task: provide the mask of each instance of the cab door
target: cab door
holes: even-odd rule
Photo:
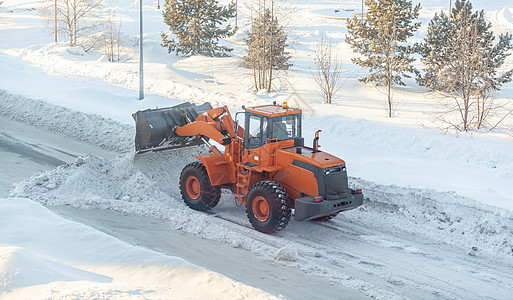
[[[269,130],[269,118],[261,115],[247,113],[245,121],[245,129],[244,156],[243,163],[250,163],[254,165],[261,165],[262,158],[261,155],[261,147],[265,145]]]

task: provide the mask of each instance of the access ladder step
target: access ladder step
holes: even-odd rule
[[[246,195],[242,194],[235,194],[235,198],[237,198],[241,204],[242,203],[243,203],[246,197]]]

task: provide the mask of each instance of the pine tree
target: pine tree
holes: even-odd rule
[[[228,7],[218,6],[218,0],[166,0],[163,14],[165,23],[170,26],[170,30],[176,37],[178,41],[169,38],[167,34],[162,33],[163,47],[167,47],[169,52],[173,51],[184,56],[198,55],[211,56],[227,56],[227,52],[234,50],[218,44],[220,38],[232,36],[235,32],[230,25],[223,27],[219,27],[235,14],[235,4],[232,2]]]
[[[273,70],[287,70],[293,64],[289,64],[290,56],[286,49],[288,47],[287,36],[283,27],[279,23],[272,5],[272,9],[264,9],[258,12],[257,17],[252,19],[251,30],[246,32],[246,37],[244,40],[247,46],[247,54],[244,58],[244,65],[253,71],[254,86],[255,90],[265,89],[269,91],[273,89],[272,81],[276,78],[273,74]]]
[[[417,80],[419,84],[441,92],[447,93],[452,99],[452,104],[446,112],[448,114],[455,112],[458,116],[460,121],[456,122],[449,118],[442,117],[443,120],[451,120],[451,125],[460,130],[466,131],[471,127],[480,128],[485,122],[493,107],[489,97],[493,92],[499,90],[502,85],[512,80],[513,69],[499,74],[499,70],[503,65],[509,54],[508,51],[513,48],[511,34],[501,34],[497,42],[493,42],[496,38],[491,30],[491,24],[485,20],[483,11],[472,13],[472,4],[465,0],[457,0],[449,16],[443,12],[434,16],[429,25],[428,32],[423,43],[419,45],[419,51],[422,56],[422,61],[425,65],[424,72],[418,76]]]
[[[348,34],[345,41],[350,44],[354,51],[362,55],[352,59],[353,63],[369,69],[369,76],[359,79],[365,83],[372,82],[379,86],[384,85],[387,97],[387,111],[390,118],[393,113],[393,107],[391,89],[393,84],[404,85],[401,77],[408,77],[408,74],[414,71],[411,65],[414,59],[410,56],[413,52],[413,47],[407,44],[407,38],[411,37],[421,24],[411,22],[418,17],[420,5],[413,7],[410,0],[366,0],[366,4],[369,8],[363,21],[356,16],[348,20]]]

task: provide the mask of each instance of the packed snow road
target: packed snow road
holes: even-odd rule
[[[222,242],[205,239],[173,229],[164,221],[151,217],[127,215],[111,211],[77,209],[67,206],[56,206],[50,208],[56,213],[67,218],[87,225],[129,243],[172,256],[178,256],[192,263],[220,273],[245,284],[259,288],[274,295],[280,296],[285,299],[307,300],[316,299],[370,299],[357,291],[335,283],[323,277],[314,276],[292,267],[273,262],[269,262],[243,249],[230,247]]]
[[[505,299],[509,297],[507,282],[511,280],[510,265],[503,266],[501,271],[494,274],[489,272],[489,268],[501,262],[497,261],[490,265],[489,260],[466,255],[447,246],[441,248],[437,245],[426,246],[419,242],[413,243],[408,239],[400,240],[393,236],[380,234],[370,235],[368,230],[362,230],[361,226],[349,226],[342,228],[330,224],[326,225],[312,223],[309,230],[287,234],[290,244],[275,257],[276,262],[270,262],[248,254],[246,251],[185,234],[171,229],[166,223],[150,217],[130,216],[99,210],[88,210],[77,213],[76,209],[65,206],[58,206],[52,209],[71,219],[85,224],[131,243],[170,255],[180,255],[189,261],[213,270],[223,270],[223,274],[254,286],[265,286],[264,290],[277,295],[282,295],[287,299],[340,299],[341,295],[349,295],[349,299],[358,299],[358,294],[350,295],[339,285],[340,277],[349,276],[342,280],[355,281],[357,278],[372,282],[375,286],[388,286],[390,290],[379,293],[375,290],[368,294],[378,298],[395,298],[399,295],[412,299],[454,299],[475,297],[481,299]],[[340,273],[334,276],[332,285],[326,285],[322,275],[317,278],[320,267],[312,268],[314,276],[301,272],[302,266],[292,263],[280,265],[281,260],[300,261],[299,255],[306,255],[306,247],[317,251],[310,259],[324,260],[322,267],[327,269],[323,272]],[[409,286],[412,291],[396,293],[405,286]],[[358,288],[370,292],[363,282]],[[293,247],[300,247],[303,251],[293,251]],[[221,261],[213,259],[223,257]],[[502,272],[506,272],[506,276],[501,276]],[[327,246],[329,240],[332,246]],[[244,267],[229,267],[239,265]]]

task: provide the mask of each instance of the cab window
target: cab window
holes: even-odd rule
[[[247,128],[245,132],[246,136],[245,138],[246,142],[246,148],[251,149],[257,148],[263,145],[268,136],[268,118],[263,116],[255,115],[249,115],[249,117],[246,121],[246,128]]]
[[[301,137],[301,114],[294,114],[296,115],[291,115],[276,117],[272,117],[272,132],[270,138],[276,139],[279,141],[286,140],[298,137]]]

